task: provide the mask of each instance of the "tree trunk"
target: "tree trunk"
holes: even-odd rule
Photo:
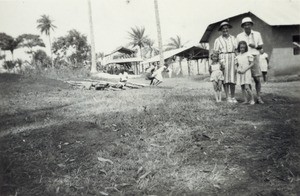
[[[182,59],[183,58],[179,57],[179,65],[180,69],[179,76],[183,76],[182,63]]]
[[[92,61],[91,69],[91,73],[95,73],[97,72],[96,65],[96,59],[95,48],[94,35],[93,28],[92,13],[91,2],[92,1],[88,0],[88,4],[89,18],[90,33],[91,39],[91,63]]]
[[[53,66],[53,58],[52,49],[52,45],[51,41],[50,30],[49,32],[49,36],[48,34],[49,38],[50,50],[51,66],[52,68]]]
[[[190,60],[187,61],[188,69],[188,74],[190,77]]]
[[[12,57],[12,61],[14,61],[14,57],[13,50],[11,50]]]
[[[158,8],[158,4],[157,0],[154,0],[155,13],[156,19],[157,32],[158,36],[159,51],[160,55],[160,65],[157,67],[165,65],[164,64],[163,49],[161,30],[160,23],[159,12]]]
[[[200,75],[199,66],[199,61],[197,59],[197,71],[198,75]]]

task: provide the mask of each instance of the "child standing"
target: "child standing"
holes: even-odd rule
[[[251,89],[252,77],[251,72],[251,68],[254,64],[254,57],[249,53],[248,52],[248,47],[246,42],[241,40],[238,44],[238,48],[237,49],[239,54],[237,55],[236,60],[237,80],[237,84],[241,85],[242,90],[244,98],[244,100],[243,104],[251,103],[250,104],[250,105],[254,105],[255,104],[253,94]],[[250,98],[250,102],[248,102],[248,95]]]
[[[215,52],[212,55],[211,53],[211,58],[212,62],[209,66],[210,78],[210,80],[213,84],[214,89],[215,93],[216,102],[221,102],[221,97],[222,83],[224,79],[223,72],[220,70],[222,70],[222,66],[219,62],[219,54]]]

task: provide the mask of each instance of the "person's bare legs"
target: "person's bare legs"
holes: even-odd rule
[[[222,96],[221,98],[222,93],[221,95],[222,89],[222,82],[220,79],[218,82],[218,98],[220,103],[222,100]]]
[[[213,83],[214,93],[216,101],[217,102],[219,102],[218,97],[218,83],[214,81],[211,83]]]
[[[245,89],[245,85],[241,85],[241,87],[244,99],[244,103],[243,101],[242,104],[247,104],[248,103],[247,94]]]
[[[223,85],[226,99],[227,101],[229,98],[228,94],[229,92],[228,93],[229,89],[229,85],[230,84],[226,83]]]
[[[249,84],[245,84],[245,88],[244,86],[245,90],[250,97],[250,104],[253,105],[255,104],[254,99],[253,93],[251,89],[250,88]]]
[[[235,84],[233,83],[229,83],[230,90],[231,98],[234,103],[237,103],[237,100],[235,98]]]
[[[255,84],[256,91],[257,97],[257,101],[259,104],[263,104],[264,103],[261,98],[261,83],[260,76],[255,76],[253,77]]]

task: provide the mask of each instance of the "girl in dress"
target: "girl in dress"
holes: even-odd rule
[[[241,86],[244,97],[244,101],[243,104],[251,103],[250,104],[250,105],[254,105],[255,104],[253,94],[251,89],[252,77],[251,72],[251,68],[253,65],[254,57],[249,53],[248,52],[248,47],[246,42],[241,40],[238,44],[238,48],[237,49],[239,53],[236,58],[237,81],[237,84]],[[250,99],[249,103],[248,101],[248,95]]]
[[[211,53],[211,58],[212,62],[209,66],[210,78],[210,80],[213,84],[214,89],[215,93],[216,102],[221,102],[221,96],[222,84],[224,79],[223,72],[222,73],[223,68],[221,64],[219,62],[219,54],[215,52],[212,55]]]

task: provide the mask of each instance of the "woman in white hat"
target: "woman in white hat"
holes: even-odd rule
[[[260,33],[256,31],[253,31],[252,28],[254,24],[251,18],[250,17],[246,17],[242,19],[241,27],[245,30],[243,32],[237,35],[237,42],[244,41],[248,44],[248,48],[249,48],[248,52],[252,55],[254,56],[254,64],[251,69],[252,76],[255,83],[256,90],[257,96],[257,103],[262,104],[264,103],[261,97],[261,83],[260,78],[262,74],[259,64],[259,55],[263,45],[263,41]]]
[[[235,98],[235,85],[236,81],[235,58],[235,53],[237,45],[235,37],[229,34],[229,29],[233,27],[227,22],[225,21],[220,24],[219,29],[220,30],[222,34],[215,40],[214,45],[214,51],[218,52],[220,55],[220,61],[224,66],[224,89],[226,97],[228,102],[235,103],[237,103],[237,100]],[[230,90],[230,94],[229,96],[229,92]]]

